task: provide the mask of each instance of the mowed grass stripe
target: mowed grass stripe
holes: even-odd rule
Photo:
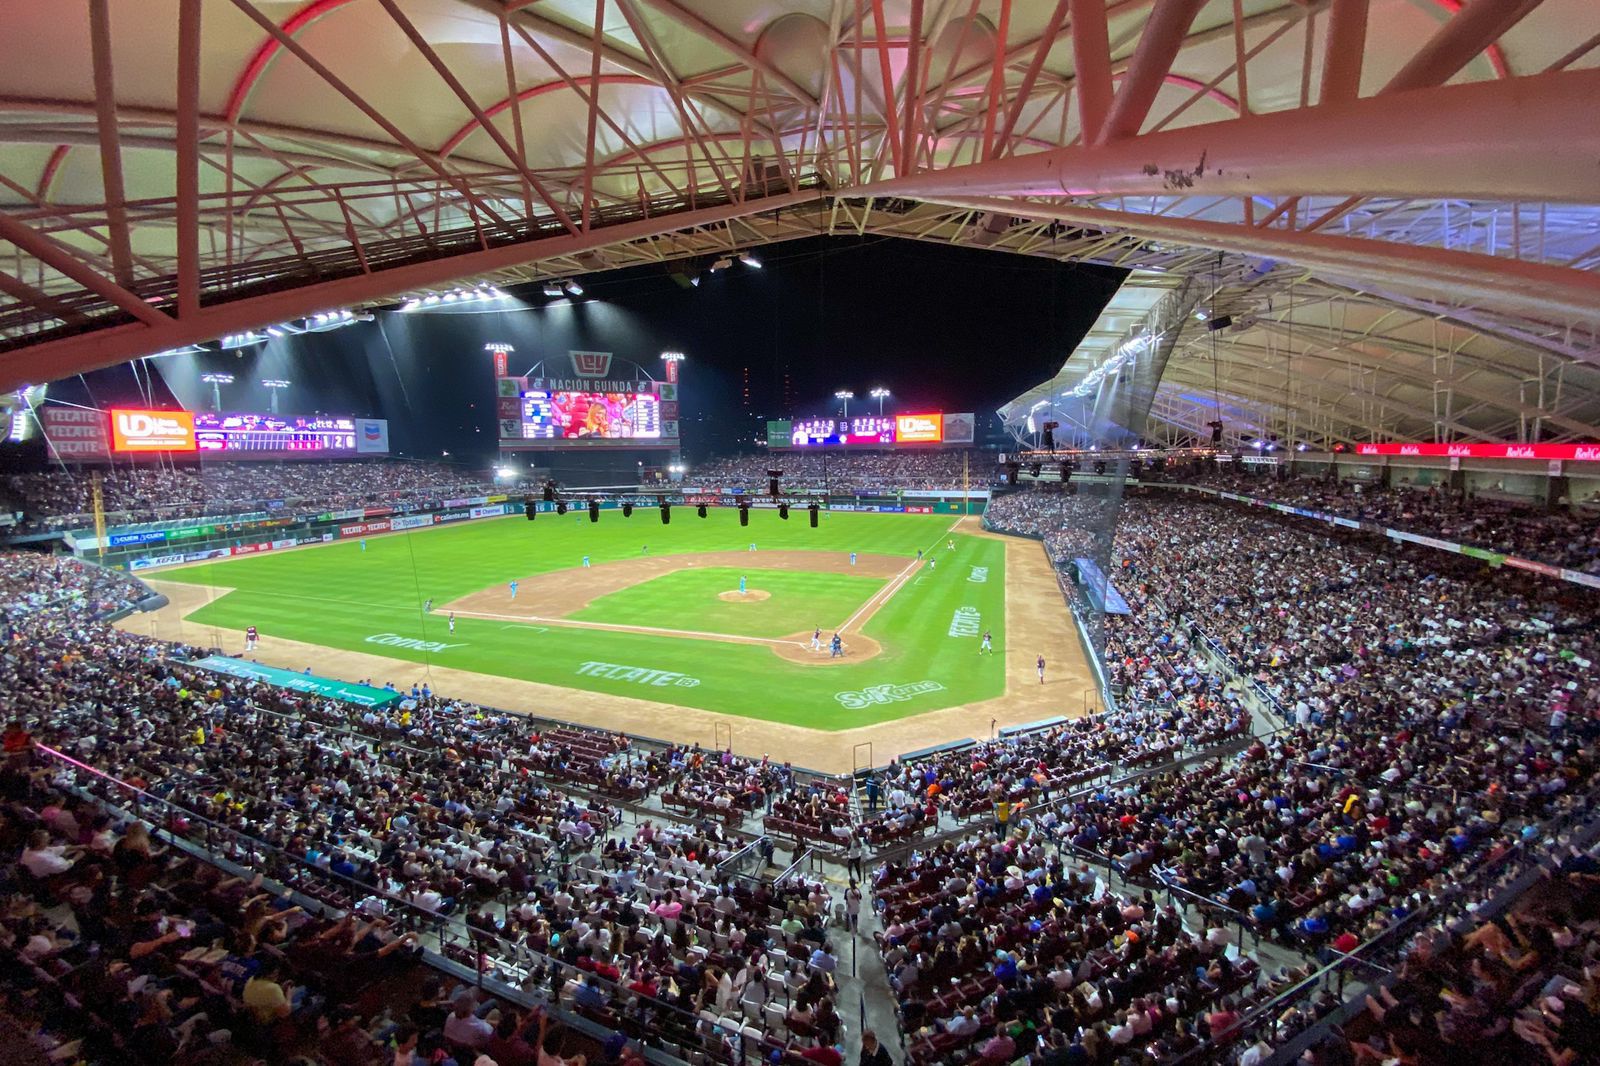
[[[884,586],[883,580],[863,576],[799,570],[789,571],[764,569],[743,571],[736,568],[710,567],[673,572],[595,599],[589,606],[566,617],[577,620],[777,638],[811,630],[813,626],[836,627]],[[723,600],[720,593],[738,594],[740,576],[746,578],[748,591],[766,593],[765,599]]]
[[[365,552],[355,541],[165,571],[159,578],[236,589],[190,617],[196,622],[234,631],[256,624],[264,634],[415,662],[419,678],[430,664],[826,729],[853,727],[1000,695],[1005,687],[1001,656],[978,658],[976,641],[948,637],[953,608],[970,603],[1003,641],[1003,544],[982,538],[955,537],[956,551],[945,550],[949,516],[825,514],[820,529],[810,529],[803,514],[784,523],[772,511],[752,511],[750,527],[739,527],[734,510],[714,510],[700,521],[690,508],[674,508],[672,525],[663,527],[652,509],[625,520],[616,512],[604,512],[600,523],[543,515],[532,524],[519,517],[370,538]],[[937,570],[919,569],[866,624],[866,633],[884,646],[884,654],[869,660],[823,666],[789,663],[765,647],[617,632],[522,625],[491,619],[460,618],[452,636],[442,612],[423,614],[423,600],[439,603],[534,573],[571,570],[575,603],[582,600],[582,557],[595,563],[667,554],[745,549],[752,542],[762,549],[893,554],[912,561],[918,548],[931,549]],[[846,709],[836,694],[925,681],[937,682],[943,689],[908,699]],[[595,662],[679,672],[697,684],[652,685],[584,672]],[[371,642],[382,634],[455,646],[435,653]],[[986,584],[967,582],[972,564],[990,568]],[[755,588],[776,574],[822,575],[762,570],[749,576]],[[870,589],[855,599],[847,614],[873,594]],[[375,678],[409,684],[413,677]]]

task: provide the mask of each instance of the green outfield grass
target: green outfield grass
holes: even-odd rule
[[[567,616],[580,620],[775,638],[811,631],[814,626],[833,627],[842,624],[886,584],[875,578],[819,572],[760,569],[741,570],[729,567],[699,567],[664,575],[595,599],[588,607]],[[769,593],[766,599],[739,601],[721,600],[719,593],[737,592],[741,575],[747,579],[747,589]]]
[[[158,578],[236,590],[189,616],[194,622],[221,627],[228,652],[241,650],[243,629],[252,624],[268,635],[417,662],[416,675],[373,679],[409,684],[430,664],[827,729],[847,728],[997,696],[1004,691],[1003,656],[978,657],[978,630],[993,630],[997,652],[1005,647],[1003,543],[991,539],[954,536],[955,550],[946,549],[951,516],[823,513],[820,528],[810,529],[803,513],[785,522],[772,511],[754,511],[743,528],[732,509],[713,509],[704,521],[682,506],[665,527],[651,508],[627,519],[610,510],[594,525],[584,515],[490,520],[369,538],[365,550],[355,540],[164,571]],[[575,603],[583,602],[581,561],[587,554],[595,565],[614,560],[748,548],[873,553],[913,558],[920,547],[938,561],[937,571],[924,566],[874,615],[864,630],[884,651],[869,660],[822,666],[788,662],[763,645],[462,618],[451,635],[444,614],[422,611],[430,597],[436,605],[531,574],[571,570]],[[719,568],[673,574],[600,598],[583,613],[602,611],[607,622],[689,629],[722,629],[722,618],[754,618],[761,605],[720,603],[714,593],[737,586],[737,570]],[[875,592],[876,579],[827,573],[761,570],[747,573],[751,587],[767,589],[805,618],[799,626],[772,613],[771,628],[751,635],[778,635],[842,621]],[[700,588],[693,579],[724,569],[734,576]],[[439,650],[397,647],[391,639],[439,643]],[[640,671],[669,671],[680,676],[640,675]],[[807,588],[817,589],[812,605],[804,603]],[[958,636],[951,625],[964,607]]]

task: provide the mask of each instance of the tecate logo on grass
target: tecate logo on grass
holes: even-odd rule
[[[948,633],[952,637],[970,637],[979,635],[981,628],[981,615],[977,609],[969,606],[962,606],[955,611]]]
[[[835,698],[845,709],[861,709],[871,706],[907,701],[915,696],[944,690],[944,685],[935,681],[924,681],[916,683],[896,685],[892,684],[870,686],[864,690],[835,693]]]
[[[366,637],[364,642],[393,647],[432,652],[440,652],[457,647],[466,646],[462,643],[445,643],[408,638],[392,633],[382,633]]]
[[[700,684],[699,679],[676,672],[595,661],[586,661],[580,665],[576,673],[580,676],[597,677],[659,687],[675,686],[682,687],[694,687]]]
[[[988,568],[973,566],[971,570],[968,581],[972,583],[986,583],[988,578]]]

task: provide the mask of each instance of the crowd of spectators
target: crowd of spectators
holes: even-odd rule
[[[445,953],[531,987],[549,981],[563,1002],[603,1018],[643,1001],[698,1043],[733,1037],[801,1046],[838,1039],[826,926],[832,902],[823,883],[794,877],[781,886],[718,875],[717,866],[747,843],[718,818],[632,817],[594,793],[560,788],[562,780],[596,783],[580,763],[580,748],[595,746],[594,771],[630,775],[645,792],[738,794],[747,807],[796,787],[788,766],[689,747],[639,752],[625,738],[571,727],[544,728],[426,692],[367,711],[185,665],[199,649],[169,647],[95,622],[74,597],[59,598],[15,616],[16,633],[0,662],[0,683],[21,731],[119,779],[84,778],[114,800],[128,784],[170,807],[162,826],[242,862],[275,861],[308,881],[305,892],[369,921],[441,922],[456,930]],[[7,556],[8,572],[25,587],[27,568],[45,573],[53,560]],[[52,808],[76,808],[67,792],[49,795]]]
[[[1405,960],[1395,978],[1365,997],[1366,1011],[1329,1038],[1319,1057],[1342,1056],[1359,1063],[1401,1062],[1421,1066],[1493,1066],[1516,1061],[1571,1066],[1591,1060],[1600,1044],[1600,862],[1593,851],[1570,847],[1549,856],[1545,879],[1492,918],[1486,913],[1457,930],[1439,930],[1424,938]]]
[[[115,525],[272,511],[291,513],[383,506],[412,506],[423,502],[478,495],[493,491],[492,482],[480,472],[439,462],[371,461],[279,463],[230,462],[189,465],[145,464],[113,467],[100,473],[102,508],[108,524]],[[0,495],[7,507],[23,514],[17,529],[22,532],[82,529],[93,525],[93,477],[83,470],[10,474],[0,479]]]
[[[685,477],[685,484],[711,491],[740,490],[751,493],[766,493],[769,487],[768,470],[783,470],[779,488],[788,492],[829,492],[837,494],[894,495],[903,491],[927,490],[960,491],[965,487],[984,487],[994,480],[998,471],[994,454],[968,449],[891,450],[887,451],[831,450],[825,453],[800,451],[718,458],[694,466]]]
[[[1266,473],[1232,470],[1208,463],[1173,473],[1176,479],[1430,536],[1592,574],[1600,574],[1600,505],[1547,506],[1470,492],[1457,492],[1441,486],[1390,486],[1354,480],[1330,480],[1324,476],[1276,477],[1272,468]]]
[[[1105,715],[891,767],[865,781],[859,816],[846,789],[776,762],[690,746],[644,746],[625,736],[501,715],[418,687],[384,707],[363,710],[186,665],[199,652],[132,636],[97,620],[139,596],[138,582],[71,560],[0,554],[0,599],[7,609],[0,686],[19,732],[105,771],[171,808],[160,828],[252,862],[269,851],[309,896],[339,910],[344,924],[285,914],[288,904],[238,896],[239,928],[269,946],[276,936],[414,965],[410,929],[438,935],[444,953],[618,1028],[648,1010],[651,1027],[706,1046],[737,1038],[790,1057],[835,1046],[843,1029],[835,977],[840,918],[822,881],[743,878],[723,871],[759,820],[769,834],[841,847],[860,878],[864,851],[935,827],[956,826],[921,851],[902,846],[870,879],[884,928],[880,942],[913,1062],[1105,1063],[1169,1058],[1230,1035],[1242,1012],[1300,976],[1268,972],[1220,927],[1227,921],[1294,949],[1331,959],[1423,908],[1468,867],[1538,841],[1543,824],[1584,804],[1598,772],[1600,605],[1586,590],[1255,509],[1152,490],[1123,500],[1113,543],[1102,520],[1110,501],[1059,489],[1000,496],[990,524],[1043,538],[1057,564],[1096,556],[1129,605],[1104,621],[1107,668],[1123,699]],[[124,798],[96,777],[29,771],[13,759],[14,843],[29,877],[71,888],[98,865],[61,845],[111,849],[125,828],[105,802]],[[198,1054],[251,1007],[209,998],[163,968],[166,1015],[138,994],[132,1023],[157,1025]],[[1249,732],[1239,678],[1266,691],[1285,722],[1238,753],[1163,769],[1169,759]],[[36,929],[39,913],[17,902],[10,944],[64,957],[56,981],[76,975],[75,922]],[[1525,998],[1506,1014],[1518,1040],[1567,1047],[1585,1014],[1534,1022]],[[366,1006],[337,1023],[353,1043],[394,1037]],[[1200,928],[1134,885],[1163,886],[1214,917]],[[315,970],[312,1011],[347,996],[341,978]],[[1377,998],[1370,1049],[1383,1049],[1383,1025],[1415,1011]],[[1494,965],[1510,965],[1536,951],[1494,943]],[[1119,872],[1120,892],[1080,867],[1085,859]],[[468,1003],[455,1030],[480,1033],[480,1004]],[[1588,974],[1549,995],[1583,1003]],[[214,916],[189,899],[168,925]],[[183,869],[200,891],[223,879]],[[527,1020],[503,1019],[511,1042]],[[178,893],[157,876],[161,905]]]

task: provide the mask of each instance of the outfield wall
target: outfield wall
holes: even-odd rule
[[[110,533],[104,538],[67,536],[67,541],[77,558],[94,558],[107,566],[138,572],[203,561],[211,561],[340,540],[375,536],[457,522],[526,514],[524,499],[498,495],[446,501],[442,507],[411,512],[384,508],[354,509],[301,517],[244,516],[234,521],[174,524]],[[814,501],[821,509],[855,513],[982,514],[986,500],[929,499],[925,502],[881,503],[870,497],[817,497]],[[706,506],[775,509],[779,502],[766,497],[726,496],[691,496],[680,493],[642,493],[601,501],[601,510],[618,510],[624,503],[653,508],[661,498],[678,507]],[[555,512],[555,502],[538,501],[535,506],[539,515]],[[587,503],[571,499],[569,509],[582,510]],[[810,505],[789,501],[794,508]]]

